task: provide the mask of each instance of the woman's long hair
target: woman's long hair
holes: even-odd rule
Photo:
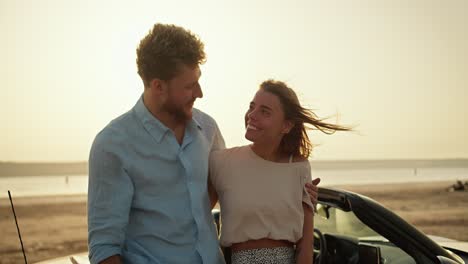
[[[319,130],[326,134],[332,134],[337,131],[351,131],[352,128],[324,122],[324,119],[320,119],[312,110],[302,107],[295,92],[283,82],[270,79],[262,83],[259,89],[268,92],[277,96],[281,102],[285,115],[285,119],[290,121],[293,123],[293,127],[290,132],[284,135],[279,147],[281,153],[292,155],[295,157],[300,157],[307,158],[310,156],[313,146],[307,134],[307,130]],[[306,127],[305,123],[311,125],[311,127]]]

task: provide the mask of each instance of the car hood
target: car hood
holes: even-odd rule
[[[468,253],[468,242],[454,240],[443,237],[429,235],[429,236],[432,240],[436,242],[443,247],[449,249],[453,249],[461,251],[466,252]]]
[[[53,259],[45,260],[40,262],[34,263],[37,264],[84,264],[88,264],[90,263],[88,259],[88,252],[81,252],[83,253],[79,253],[63,257],[61,257]]]
[[[455,240],[443,237],[429,235],[427,236],[444,248],[453,250],[453,249],[461,251],[466,252],[468,253],[468,242],[460,241]],[[368,237],[360,237],[359,240],[362,241],[372,241],[389,242],[388,239],[387,239],[382,236],[370,236]]]

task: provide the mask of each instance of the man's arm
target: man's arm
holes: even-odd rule
[[[125,230],[128,223],[129,213],[133,196],[133,183],[123,167],[123,162],[117,153],[116,144],[110,140],[107,141],[97,138],[93,144],[90,155],[89,164],[88,205],[88,235],[89,257],[92,264],[101,263],[104,259],[104,263],[115,263],[110,261],[120,261],[121,249],[122,244],[125,238]]]
[[[318,201],[318,188],[317,186],[320,182],[320,178],[316,178],[311,182],[313,183],[306,183],[305,186],[306,189],[314,206],[314,211],[315,211]]]
[[[218,150],[225,149],[226,147],[224,139],[215,120],[213,119],[215,130],[213,138],[213,143],[210,152]],[[213,209],[216,204],[218,201],[218,196],[216,191],[210,178],[209,176],[208,179],[208,191],[210,202],[211,209]],[[211,171],[211,166],[214,166],[211,164],[209,164]],[[210,163],[212,162],[210,158]]]
[[[214,187],[211,182],[210,178],[208,176],[208,190],[210,202],[211,208],[212,210],[218,201],[218,196],[216,191]]]
[[[114,255],[112,256],[108,258],[107,258],[99,263],[100,264],[121,264],[122,262],[120,256],[121,255]]]
[[[216,122],[213,118],[215,129],[213,137],[213,142],[212,146],[211,151],[223,149],[227,148],[226,147],[225,142],[220,130]]]

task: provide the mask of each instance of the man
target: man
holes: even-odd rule
[[[131,110],[111,122],[96,137],[92,146],[89,161],[88,216],[89,246],[90,263],[210,263],[225,263],[219,248],[216,229],[211,214],[211,208],[207,192],[208,160],[211,151],[225,147],[225,143],[216,123],[211,117],[193,107],[195,100],[204,96],[198,81],[201,74],[199,66],[205,61],[204,44],[188,30],[172,25],[157,24],[141,42],[137,50],[137,67],[145,87],[142,96]],[[316,193],[316,186],[311,191]]]
[[[150,32],[141,42],[137,50],[138,72],[143,81],[145,88],[142,96],[131,110],[111,122],[97,135],[91,150],[89,162],[88,218],[90,263],[224,263],[223,257],[219,250],[216,231],[211,214],[207,191],[208,158],[210,151],[226,147],[215,120],[193,107],[194,101],[204,95],[198,81],[201,74],[199,65],[205,61],[204,44],[194,35],[185,29],[172,25],[156,24]]]

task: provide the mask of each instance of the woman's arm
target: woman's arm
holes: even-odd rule
[[[313,242],[314,238],[313,236],[314,220],[314,216],[313,209],[309,206],[303,202],[304,219],[303,230],[303,236],[296,245],[296,264],[303,264],[307,263],[308,264],[313,263]]]
[[[218,201],[218,196],[216,191],[212,183],[211,182],[210,178],[208,176],[208,191],[210,202],[211,208],[212,210]]]

